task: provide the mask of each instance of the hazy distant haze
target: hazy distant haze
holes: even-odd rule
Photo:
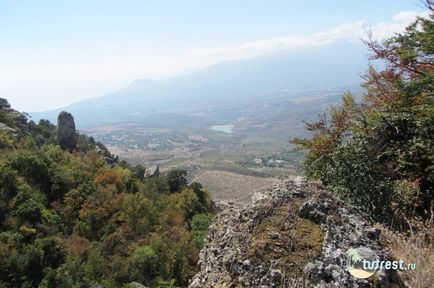
[[[386,0],[361,2],[337,0],[316,3],[316,9],[311,9],[312,3],[297,1],[276,1],[272,3],[261,1],[249,1],[249,5],[232,1],[168,1],[163,4],[159,1],[18,1],[2,0],[0,4],[0,97],[8,98],[14,107],[28,112],[54,109],[83,99],[97,97],[125,87],[135,80],[145,78],[160,79],[198,70],[218,62],[252,57],[284,50],[293,51],[340,42],[359,41],[367,29],[372,29],[376,37],[383,37],[402,30],[423,9],[418,1],[394,1]]]

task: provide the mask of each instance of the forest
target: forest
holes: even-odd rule
[[[14,133],[0,131],[0,287],[98,287],[137,287],[131,285],[139,283],[151,287],[173,287],[186,286],[189,278],[195,273],[198,254],[213,213],[209,193],[198,183],[187,184],[185,171],[173,170],[160,177],[144,177],[144,168],[140,166],[133,167],[122,161],[115,163],[107,160],[112,156],[102,144],[85,135],[78,134],[76,148],[72,150],[62,149],[56,142],[56,126],[45,120],[36,123],[12,117],[4,111],[0,111],[0,121],[16,129]]]

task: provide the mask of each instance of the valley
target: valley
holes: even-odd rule
[[[344,93],[349,90],[357,97],[361,96],[360,76],[367,64],[365,47],[359,43],[338,42],[327,45],[307,47],[299,50],[282,50],[250,58],[225,61],[188,73],[180,74],[170,78],[153,80],[147,79],[136,79],[123,88],[98,97],[76,102],[56,110],[30,113],[33,120],[47,119],[54,122],[60,111],[68,111],[74,115],[78,130],[101,142],[121,160],[147,167],[158,165],[162,172],[175,168],[185,169],[192,175],[209,175],[209,171],[234,173],[234,178],[249,176],[265,179],[285,178],[289,175],[300,175],[304,153],[295,150],[287,141],[292,138],[308,136],[303,123],[311,121],[321,114],[326,113],[329,106],[339,103]],[[225,188],[225,180],[221,179],[221,185],[210,184],[212,194],[216,199],[229,193]],[[246,178],[242,192],[249,189],[248,183],[251,179]]]
[[[328,106],[339,102],[346,88],[341,88],[314,90],[295,93],[282,90],[281,95],[269,96],[239,105],[233,105],[222,110],[214,107],[202,110],[195,110],[184,113],[158,114],[141,121],[122,122],[86,129],[83,132],[104,143],[111,152],[129,163],[142,165],[146,167],[159,165],[162,172],[175,168],[181,168],[189,171],[191,181],[198,179],[209,189],[215,200],[233,200],[251,191],[253,187],[258,187],[264,183],[269,184],[277,179],[301,174],[301,163],[304,156],[303,152],[294,150],[287,140],[293,137],[307,136],[303,122],[310,121],[326,110]],[[350,86],[355,95],[361,95],[360,87]],[[226,184],[234,180],[235,186]],[[234,190],[230,187],[240,187]],[[235,195],[230,195],[235,190]]]

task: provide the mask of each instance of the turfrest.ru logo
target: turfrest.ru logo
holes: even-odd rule
[[[347,250],[347,269],[351,275],[359,279],[365,279],[370,277],[375,274],[376,270],[408,270],[406,269],[412,270],[416,269],[416,263],[410,263],[406,264],[404,260],[380,260],[378,256],[374,251],[366,247],[360,247],[358,248],[351,248]]]
[[[347,269],[351,275],[357,278],[361,279],[365,279],[370,277],[375,274],[378,268],[373,266],[366,266],[367,261],[370,263],[378,261],[378,257],[371,249],[364,247],[360,247],[358,248],[352,248],[347,250]]]

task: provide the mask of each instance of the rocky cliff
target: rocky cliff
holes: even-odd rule
[[[0,131],[15,132],[19,130],[27,131],[27,118],[25,114],[13,109],[6,99],[0,97]]]
[[[346,266],[347,256],[346,251],[351,248],[363,249],[383,260],[390,258],[379,240],[380,232],[369,218],[358,210],[344,203],[324,190],[320,184],[307,182],[301,178],[286,180],[268,190],[267,194],[254,194],[251,205],[241,206],[232,203],[214,219],[200,255],[199,265],[200,270],[191,281],[189,288],[211,287],[404,287],[395,272],[382,270],[367,279],[357,279],[348,272]]]

